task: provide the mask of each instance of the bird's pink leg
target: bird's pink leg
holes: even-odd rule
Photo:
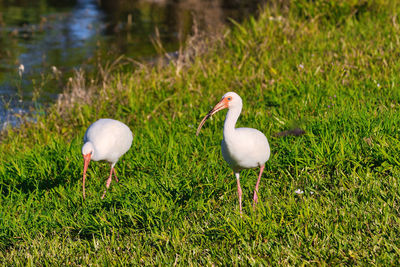
[[[115,179],[118,184],[119,181],[116,175],[115,168],[112,168],[114,176]]]
[[[237,186],[238,194],[239,202],[240,214],[242,217],[242,191],[240,185],[240,178],[239,173],[235,173],[235,174],[237,181]]]
[[[114,168],[112,166],[111,169],[109,177],[106,183],[106,188],[102,197],[102,199],[105,197],[107,189],[108,189],[110,185],[112,180],[112,176]]]
[[[253,208],[255,208],[255,206],[258,202],[258,195],[257,197],[258,189],[260,181],[265,165],[261,165],[263,166],[260,166],[260,170],[259,175],[255,188],[253,200]]]

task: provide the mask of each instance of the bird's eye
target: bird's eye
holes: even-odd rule
[[[233,99],[230,97],[227,98],[229,102],[230,101]]]

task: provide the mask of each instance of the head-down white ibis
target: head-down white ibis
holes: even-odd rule
[[[118,182],[114,167],[120,157],[126,153],[130,148],[132,143],[133,137],[132,133],[128,126],[119,121],[111,119],[99,119],[99,120],[90,125],[84,136],[84,144],[82,148],[82,154],[84,159],[83,182],[83,198],[85,198],[85,179],[86,173],[90,160],[98,161],[105,160],[111,164],[110,174],[106,184],[106,188],[102,197],[103,199],[111,183],[112,178],[112,174],[114,174],[115,180]]]

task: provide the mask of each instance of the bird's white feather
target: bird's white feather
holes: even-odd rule
[[[263,133],[255,129],[249,128],[237,128],[234,135],[224,138],[221,143],[221,150],[223,157],[235,172],[238,172],[242,169],[254,168],[262,166],[269,159],[270,155],[270,151],[269,144],[267,139]]]
[[[84,139],[85,144],[89,142],[93,145],[94,151],[93,151],[91,159],[95,161],[104,160],[109,162],[115,164],[121,156],[127,152],[131,146],[133,138],[132,133],[128,126],[121,122],[116,120],[110,119],[100,119],[91,125],[90,125],[85,134]]]

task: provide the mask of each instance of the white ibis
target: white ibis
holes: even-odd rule
[[[99,119],[99,120],[90,125],[84,136],[84,144],[82,147],[82,154],[84,159],[83,182],[83,198],[85,198],[85,179],[86,173],[90,160],[98,161],[105,160],[111,164],[111,169],[109,177],[106,184],[106,188],[102,197],[103,199],[112,181],[112,174],[114,174],[115,180],[118,182],[114,167],[120,157],[126,153],[131,146],[133,138],[132,132],[127,125],[119,121],[111,119]]]
[[[227,92],[222,98],[208,113],[201,122],[197,130],[196,135],[198,135],[203,125],[207,119],[217,112],[223,109],[228,108],[224,125],[223,134],[223,139],[221,143],[221,149],[223,157],[233,170],[237,180],[237,186],[239,201],[240,214],[242,214],[242,191],[240,185],[240,176],[239,174],[242,169],[246,169],[259,167],[260,171],[254,192],[253,203],[254,209],[258,199],[257,193],[260,181],[266,162],[270,156],[270,149],[268,141],[265,135],[258,130],[251,128],[235,128],[236,121],[240,115],[242,107],[242,100],[240,96],[233,92]]]

